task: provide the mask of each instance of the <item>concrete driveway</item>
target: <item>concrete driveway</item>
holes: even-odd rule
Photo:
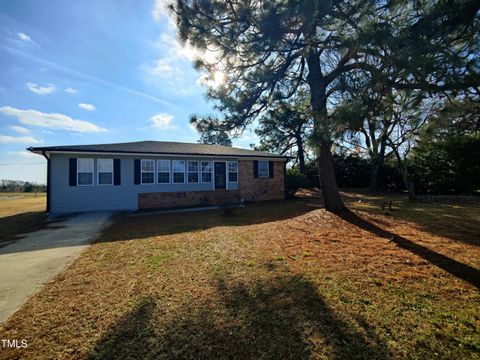
[[[51,278],[62,270],[100,235],[101,231],[111,222],[111,213],[101,212],[103,213],[89,213],[72,215],[60,221],[52,221],[43,229],[27,234],[21,239],[7,246],[0,248],[0,324],[6,321],[31,295],[37,291]]]

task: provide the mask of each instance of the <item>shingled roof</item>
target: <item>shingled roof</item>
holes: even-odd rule
[[[83,152],[98,153],[150,154],[175,155],[194,155],[240,157],[262,157],[286,159],[289,156],[270,154],[270,153],[226,146],[201,144],[197,143],[167,142],[163,141],[141,141],[137,142],[118,143],[108,144],[76,145],[41,147],[30,147],[26,149],[32,152],[39,154],[43,152],[64,152],[79,153]]]

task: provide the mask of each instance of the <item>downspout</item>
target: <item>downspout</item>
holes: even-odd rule
[[[287,170],[286,165],[287,165],[287,161],[284,161],[284,199],[286,199],[288,198],[287,181],[287,177],[286,179],[287,174]]]
[[[49,157],[47,156],[45,151],[42,151],[42,155],[46,158],[47,162],[47,183],[46,202],[46,212],[48,216],[50,213],[51,206],[50,205],[50,200],[51,196],[50,195],[51,187],[51,183],[50,179],[51,175],[51,162]]]

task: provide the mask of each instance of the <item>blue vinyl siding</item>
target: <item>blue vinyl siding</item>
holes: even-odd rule
[[[214,187],[213,183],[155,184],[148,184],[134,185],[134,159],[141,159],[141,156],[93,155],[61,154],[51,154],[51,190],[50,197],[52,213],[60,213],[94,211],[111,210],[136,210],[138,206],[138,193],[165,192],[212,191]],[[121,160],[121,185],[104,185],[98,186],[97,167],[97,161],[94,161],[94,186],[69,186],[69,159],[73,157],[95,158],[115,158]],[[228,182],[228,190],[238,190],[238,183]],[[187,157],[180,160],[216,161],[210,158],[191,159]],[[143,157],[149,159],[169,159],[166,157]],[[212,172],[212,182],[214,177]]]

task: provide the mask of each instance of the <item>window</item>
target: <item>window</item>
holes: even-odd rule
[[[231,182],[237,182],[238,180],[238,163],[235,161],[229,161],[228,164],[228,181]]]
[[[185,181],[185,161],[183,160],[172,160],[173,176],[173,183],[184,183]]]
[[[77,163],[77,183],[80,187],[81,186],[93,185],[94,169],[94,160],[90,158],[78,158]]]
[[[157,178],[157,182],[160,183],[170,183],[170,160],[157,160],[157,173],[158,171]]]
[[[208,161],[202,161],[201,164],[201,172],[202,180],[201,178],[202,183],[211,183],[212,181],[212,162]]]
[[[113,159],[98,159],[97,162],[97,166],[98,180],[97,178],[98,185],[113,185]]]
[[[188,161],[188,172],[187,176],[188,180],[188,183],[198,183],[199,181],[199,166],[198,161]]]
[[[153,184],[154,182],[154,171],[155,161],[153,160],[143,160],[142,158],[141,163],[141,183],[144,184]]]
[[[267,161],[258,161],[258,176],[261,177],[269,177],[269,162]]]

